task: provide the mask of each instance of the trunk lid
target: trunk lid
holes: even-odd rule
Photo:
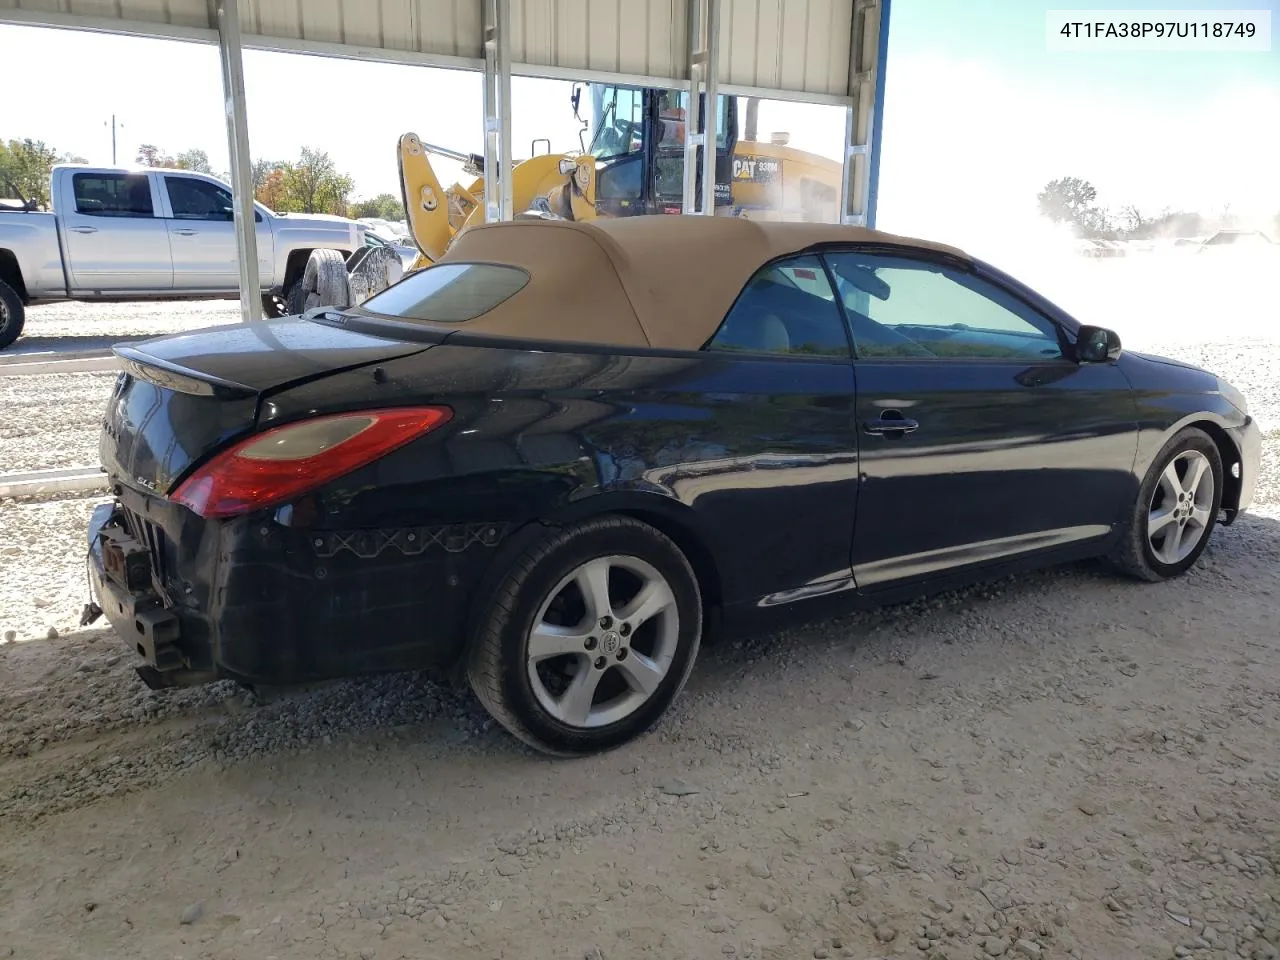
[[[115,348],[123,366],[104,416],[99,450],[102,465],[113,479],[141,491],[164,494],[196,462],[235,437],[250,432],[256,423],[261,402],[273,392],[354,368],[384,362],[428,349],[431,344],[409,343],[294,317],[240,324],[163,337]]]

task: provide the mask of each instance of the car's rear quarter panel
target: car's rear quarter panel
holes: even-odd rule
[[[270,407],[277,420],[363,405],[443,402],[456,411],[449,426],[320,491],[318,524],[376,530],[416,523],[501,523],[509,531],[538,520],[556,522],[617,508],[643,512],[646,504],[682,525],[705,546],[715,565],[721,598],[728,603],[750,602],[776,592],[847,577],[858,480],[851,365],[847,362],[768,360],[715,356],[558,352],[445,343],[420,354],[381,364],[380,383],[367,370],[338,375],[275,396]]]

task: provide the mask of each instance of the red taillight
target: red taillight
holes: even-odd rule
[[[372,410],[318,417],[274,428],[250,437],[217,455],[192,474],[172,494],[172,499],[206,518],[228,517],[283,503],[368,464],[448,421],[452,411],[442,406]]]

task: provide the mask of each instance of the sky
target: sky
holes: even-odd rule
[[[1107,206],[1133,204],[1151,215],[1169,207],[1273,217],[1280,205],[1280,0],[1213,0],[1110,3],[1092,0],[1088,9],[1271,10],[1272,50],[1262,53],[1049,52],[1045,11],[1067,8],[1061,0],[895,0],[892,9],[883,130],[879,226],[959,242],[985,231],[1012,231],[1034,219],[1035,195],[1048,180],[1065,174],[1089,179]],[[111,116],[117,120],[117,159],[132,163],[140,143],[157,144],[171,154],[194,147],[206,150],[216,171],[229,167],[217,54],[213,46],[0,25],[0,137],[32,137],[99,164],[111,162]],[[357,197],[398,191],[396,139],[406,131],[452,149],[481,152],[481,89],[479,74],[260,52],[244,52],[251,149],[255,158],[290,159],[305,145],[325,150],[355,180]],[[571,114],[568,83],[520,78],[513,80],[514,155],[527,155],[534,137],[549,137],[554,151],[577,149],[579,125]],[[766,100],[760,107],[760,136],[785,129],[793,146],[838,159],[845,125],[842,110],[831,107]],[[442,178],[457,175],[456,167],[441,163]]]

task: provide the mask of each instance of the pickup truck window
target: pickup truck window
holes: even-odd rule
[[[149,181],[146,174],[77,173],[73,175],[73,188],[77,212],[83,215],[111,217],[154,217],[154,212]]]
[[[233,221],[233,202],[229,192],[213,184],[187,177],[166,177],[165,182],[174,218],[185,220],[206,220]]]

